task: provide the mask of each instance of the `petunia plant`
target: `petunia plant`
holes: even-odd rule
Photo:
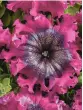
[[[17,1],[0,1],[0,110],[57,110],[82,110],[82,97],[81,99],[82,93],[82,1],[38,1],[34,0],[30,1],[21,1],[15,0]]]

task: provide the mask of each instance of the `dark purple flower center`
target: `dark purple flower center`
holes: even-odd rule
[[[64,47],[64,42],[65,44],[63,36],[51,29],[49,29],[47,30],[42,32],[30,34],[28,37],[27,43],[23,45],[24,51],[24,55],[23,59],[27,65],[31,67],[32,68],[37,71],[38,74],[44,76],[44,77],[48,77],[52,75],[58,76],[59,77],[61,76],[64,69],[69,63],[70,59],[71,61],[71,56],[69,52],[69,50]]]

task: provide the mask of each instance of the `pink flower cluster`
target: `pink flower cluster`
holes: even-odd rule
[[[14,1],[8,3],[7,8],[14,11],[14,13],[17,9],[21,8],[25,13],[24,19],[26,20],[26,23],[21,23],[19,19],[16,20],[13,25],[15,28],[13,34],[10,33],[8,28],[3,30],[2,26],[4,25],[0,22],[0,47],[4,46],[5,45],[8,50],[2,50],[0,53],[0,59],[5,59],[5,60],[9,65],[11,73],[14,76],[18,76],[17,81],[18,85],[21,87],[20,91],[15,96],[14,92],[0,98],[0,110],[54,110],[81,110],[81,105],[80,98],[81,90],[79,90],[76,94],[74,98],[75,102],[74,102],[72,107],[70,108],[64,101],[60,100],[58,95],[56,94],[63,94],[67,93],[68,89],[71,88],[75,87],[75,86],[78,82],[78,77],[80,74],[82,63],[80,55],[77,52],[77,50],[81,50],[80,41],[80,39],[78,35],[78,28],[77,26],[79,22],[81,25],[81,12],[76,14],[76,16],[72,16],[68,14],[64,14],[64,10],[68,7],[68,5],[66,1],[52,1],[54,2],[48,1]],[[46,13],[44,12],[49,12],[51,13],[49,18],[48,18],[42,13]],[[54,24],[54,18],[57,23],[58,24]],[[40,58],[40,53],[42,56],[42,58]]]

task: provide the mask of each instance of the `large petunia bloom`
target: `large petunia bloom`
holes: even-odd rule
[[[25,23],[27,24],[21,24],[18,19],[14,24],[15,26],[15,31],[12,37],[12,44],[9,51],[8,52],[2,51],[2,54],[6,60],[8,60],[10,64],[10,68],[13,75],[17,75],[19,73],[20,77],[19,75],[18,81],[19,85],[23,87],[23,85],[26,86],[26,85],[33,87],[35,83],[39,80],[43,80],[39,82],[42,86],[44,83],[43,83],[45,78],[49,78],[50,82],[49,89],[50,89],[55,85],[56,87],[55,79],[57,82],[57,80],[61,83],[57,83],[59,88],[60,86],[62,91],[65,86],[65,89],[63,93],[65,93],[70,86],[74,87],[77,82],[77,77],[70,78],[75,72],[78,76],[80,74],[81,66],[81,59],[78,53],[77,52],[79,49],[75,42],[76,38],[78,38],[78,33],[76,32],[77,28],[77,25],[75,19],[71,16],[66,14],[62,16],[62,21],[58,21],[58,25],[56,25],[52,26],[51,22],[43,15],[41,14],[36,17],[33,18],[29,16],[25,18],[27,22]],[[23,79],[22,74],[23,74],[29,78],[27,79]],[[56,80],[56,77],[62,77],[60,78]],[[66,77],[69,79],[65,80],[65,78]],[[43,86],[43,89],[47,87]],[[50,81],[53,79],[54,82]],[[31,86],[31,81],[33,82]],[[63,84],[63,80],[65,81]],[[40,83],[42,82],[43,84]],[[27,20],[28,18],[28,22]]]

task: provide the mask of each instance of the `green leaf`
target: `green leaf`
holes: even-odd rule
[[[66,15],[67,14],[74,15],[76,14],[76,9],[74,7],[70,6],[65,10]]]
[[[82,37],[82,24],[78,24],[78,25],[79,37],[83,38]]]
[[[78,10],[79,12],[81,5],[82,4],[77,3],[76,2],[74,6],[77,12]]]
[[[24,14],[24,12],[20,9],[18,9],[12,16],[12,20],[13,22],[17,19],[23,20]]]
[[[2,82],[3,85],[5,86],[10,85],[10,78],[4,78]]]
[[[0,18],[4,15],[5,11],[5,6],[1,4],[1,1],[0,4]]]
[[[78,78],[78,81],[81,85],[82,83],[82,71],[80,75]]]
[[[6,93],[10,92],[12,88],[10,87],[12,86],[9,85],[5,86],[4,90],[5,88],[5,93]]]
[[[5,91],[4,87],[2,83],[0,83],[0,96],[1,96],[5,95]]]
[[[74,15],[78,12],[79,12],[81,5],[77,3],[73,6],[69,6],[65,11],[66,14]]]
[[[11,34],[14,32],[15,26],[11,26],[9,29]]]
[[[0,82],[0,96],[2,96],[6,94],[11,91],[12,88],[10,84],[10,78],[5,78],[1,81],[3,82]]]
[[[3,77],[7,76],[8,75],[9,76],[10,75],[9,66],[5,61],[0,59],[0,76],[1,74],[0,78]],[[5,47],[2,49],[6,50]]]
[[[11,22],[11,17],[9,12],[7,11],[6,11],[2,18],[2,23],[3,21],[4,27],[5,27],[9,26]]]
[[[4,69],[0,68],[0,75],[1,73],[2,72],[4,71],[2,70]]]

